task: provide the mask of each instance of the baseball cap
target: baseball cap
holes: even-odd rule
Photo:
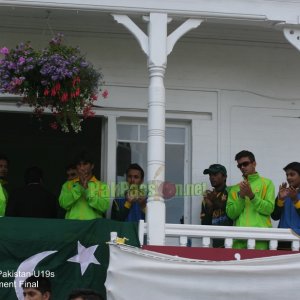
[[[227,171],[225,167],[223,165],[219,164],[213,164],[209,166],[209,168],[204,170],[203,173],[204,174],[218,173],[222,173],[223,175],[227,176]]]

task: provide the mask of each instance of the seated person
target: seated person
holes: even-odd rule
[[[89,220],[97,218],[101,218],[105,217],[106,212],[110,205],[108,186],[104,183],[97,180],[93,173],[94,166],[93,161],[89,155],[85,152],[82,152],[78,157],[76,161],[76,168],[78,175],[75,179],[67,181],[63,186],[59,198],[59,202],[61,207],[66,210],[66,219]]]
[[[140,188],[141,184],[143,183],[144,177],[144,171],[139,165],[134,163],[129,166],[126,171],[126,179],[129,186],[129,189],[125,192],[124,197],[114,199],[112,207],[111,219],[115,220],[122,221],[132,221],[137,222],[142,219],[145,220],[146,198],[146,194],[144,190]]]
[[[31,276],[26,279],[22,285],[23,291],[24,300],[50,300],[51,298],[51,284],[48,278],[47,277],[37,276]]]
[[[34,166],[27,169],[24,175],[25,186],[12,192],[9,198],[6,210],[6,216],[19,217],[46,218],[56,218],[58,210],[58,203],[56,197],[52,193],[47,190],[43,184],[43,174],[42,170],[38,167]]]

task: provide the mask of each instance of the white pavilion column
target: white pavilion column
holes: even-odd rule
[[[147,150],[148,156],[147,166],[148,170],[148,178],[149,190],[147,206],[147,243],[153,245],[164,245],[165,241],[165,205],[164,200],[160,192],[160,187],[165,179],[165,96],[164,78],[167,61],[167,57],[172,51],[175,44],[180,37],[190,30],[199,26],[203,20],[199,19],[188,19],[167,37],[167,24],[169,20],[167,13],[150,13],[148,17],[143,17],[148,23],[148,37],[127,15],[121,15],[113,14],[114,19],[119,23],[123,24],[135,37],[148,58],[148,65],[150,81],[149,85],[148,118],[148,146]]]
[[[165,241],[165,204],[159,189],[160,185],[164,182],[165,178],[165,95],[164,78],[167,60],[167,14],[161,13],[150,13],[148,28],[149,46],[148,66],[150,79],[149,90],[148,113],[148,160],[147,165],[148,171],[149,195],[147,205],[147,240],[148,244],[157,245],[163,245]]]

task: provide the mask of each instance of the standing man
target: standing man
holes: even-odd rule
[[[287,182],[282,183],[279,188],[279,192],[276,200],[275,209],[271,217],[275,220],[280,220],[279,223],[278,228],[285,228],[298,229],[299,233],[300,225],[300,162],[292,162],[287,165],[283,170],[285,171],[286,175]],[[281,249],[290,250],[291,242],[279,242],[279,248]]]
[[[17,217],[46,218],[57,218],[57,214],[58,208],[57,198],[50,192],[46,188],[43,183],[43,170],[36,166],[32,166],[34,167],[27,168],[25,172],[24,177],[25,186],[19,189],[12,191],[9,198],[6,210],[6,216]]]
[[[7,157],[4,155],[0,154],[0,217],[4,215],[5,214],[6,206],[8,198],[8,193],[6,189],[7,182],[8,168],[9,161]]]
[[[218,164],[214,164],[209,166],[209,168],[204,170],[202,174],[208,174],[211,185],[214,189],[212,190],[206,190],[203,196],[202,206],[201,211],[201,224],[204,225],[229,226],[233,224],[232,220],[227,216],[226,212],[226,208],[227,198],[228,194],[226,185],[227,173],[227,169],[222,165]],[[224,247],[224,241],[221,239],[213,239],[213,247],[216,248]]]
[[[237,167],[241,170],[244,180],[230,188],[226,209],[227,215],[233,220],[235,226],[244,227],[272,227],[270,216],[274,209],[275,199],[275,190],[273,182],[269,179],[260,176],[256,171],[256,161],[253,153],[246,150],[244,150],[235,155],[235,159],[237,162]],[[233,247],[241,249],[247,247],[246,241],[234,241]],[[258,249],[268,249],[268,243],[264,241],[257,241],[255,248]]]
[[[59,199],[60,206],[66,210],[66,219],[89,220],[97,218],[104,218],[110,203],[108,186],[104,183],[97,180],[93,173],[94,166],[93,161],[86,152],[82,152],[78,157],[76,161],[76,168],[78,176],[75,179],[67,181],[63,186]]]
[[[118,198],[113,201],[112,211],[111,218],[115,220],[122,221],[130,221],[137,222],[142,219],[145,220],[146,199],[146,195],[145,190],[141,189],[141,185],[144,179],[144,172],[142,168],[138,164],[134,163],[129,166],[126,171],[126,180],[129,186],[129,188],[125,193],[123,198]]]
[[[68,182],[70,180],[76,179],[74,178],[78,177],[76,166],[76,164],[70,164],[68,165],[67,165],[66,169],[65,169]]]

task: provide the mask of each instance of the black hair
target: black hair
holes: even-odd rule
[[[6,164],[9,164],[9,160],[7,156],[4,154],[0,154],[0,160],[4,160],[8,163]]]
[[[77,156],[75,160],[75,164],[76,166],[81,163],[81,162],[86,163],[94,164],[94,161],[90,154],[86,151],[81,151],[83,152],[80,152],[78,156]]]
[[[299,176],[300,174],[300,163],[298,162],[294,162],[290,163],[282,169],[285,171],[289,170],[289,169],[294,171],[298,173]]]
[[[84,300],[104,300],[104,299],[101,295],[101,294],[93,290],[89,289],[79,289],[75,290],[69,295],[68,300],[72,300],[77,298],[80,297]]]
[[[144,171],[141,167],[141,166],[136,163],[132,163],[134,164],[130,164],[127,169],[126,172],[126,176],[128,176],[129,171],[132,170],[136,170],[140,171],[142,180],[144,179]]]
[[[51,293],[51,283],[48,277],[38,276],[32,275],[26,279],[22,285],[22,289],[29,288],[33,287],[32,288],[37,290],[44,294],[47,292]]]
[[[76,169],[76,163],[72,163],[68,164],[65,168],[65,171],[67,171],[71,169]]]
[[[40,183],[43,178],[43,170],[36,166],[31,167],[27,168],[25,172],[24,177],[25,184],[34,183]]]
[[[244,150],[240,151],[240,152],[236,154],[235,159],[237,161],[244,157],[248,157],[252,163],[253,162],[256,161],[255,158],[254,154],[252,152],[245,150]]]

